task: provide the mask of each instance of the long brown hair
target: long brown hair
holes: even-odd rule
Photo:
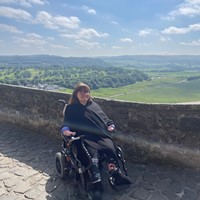
[[[86,84],[81,82],[77,84],[76,84],[74,88],[74,90],[70,98],[68,103],[71,104],[79,103],[79,101],[77,97],[77,94],[78,92],[83,90],[86,91],[90,92],[90,87]],[[92,100],[91,95],[88,101],[91,101]]]

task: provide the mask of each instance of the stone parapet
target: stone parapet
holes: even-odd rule
[[[126,102],[95,98],[95,99],[110,118],[114,120],[118,131],[113,136],[117,143],[122,146],[128,159],[137,162],[155,162],[159,161],[166,163],[181,164],[193,167],[200,167],[200,104],[150,104]],[[62,123],[62,105],[57,101],[64,98],[67,102],[70,96],[71,95],[63,93],[47,91],[15,86],[0,84],[0,121],[8,121],[36,131],[45,132],[59,137],[59,128]]]

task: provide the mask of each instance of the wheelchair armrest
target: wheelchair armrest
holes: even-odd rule
[[[71,143],[75,141],[83,139],[85,136],[83,135],[79,136],[75,137],[77,136],[73,137],[75,136],[71,136],[69,140]]]
[[[76,136],[67,136],[63,134],[61,134],[61,135],[64,140],[64,141],[72,143],[74,141],[80,140],[84,138],[85,136],[84,135]]]

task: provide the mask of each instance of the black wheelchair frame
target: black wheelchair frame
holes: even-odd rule
[[[84,136],[72,137],[68,137],[64,135],[61,134],[62,140],[62,149],[61,151],[56,153],[55,157],[56,165],[56,171],[58,176],[62,179],[63,179],[67,176],[71,176],[79,185],[81,190],[82,190],[82,196],[84,196],[84,199],[92,199],[92,197],[88,197],[88,189],[87,184],[89,175],[88,170],[91,166],[92,161],[91,157],[84,144]],[[127,176],[127,169],[125,165],[126,162],[121,148],[119,147],[115,147],[116,149],[117,156],[120,162],[119,164],[119,168],[123,168],[122,169],[126,176]],[[83,165],[79,158],[78,159],[77,145],[77,141],[80,144],[88,160],[88,164],[87,166]],[[112,188],[117,190],[116,188],[115,181],[114,177],[110,174],[108,178],[108,180]],[[106,155],[100,155],[99,162],[99,169],[103,168],[103,164]],[[59,100],[59,102],[62,102],[66,107],[66,104],[64,100]],[[64,115],[64,110],[63,113]]]

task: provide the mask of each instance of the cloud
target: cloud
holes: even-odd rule
[[[199,31],[200,29],[200,23],[198,24],[194,24],[189,26],[189,30],[194,31]]]
[[[144,29],[139,31],[138,35],[142,37],[146,37],[148,35],[152,34],[154,31],[152,29],[146,28]]]
[[[41,35],[40,35],[33,33],[29,33],[31,34],[27,34],[25,37],[21,38],[23,37],[14,37],[16,43],[17,43],[21,46],[44,46],[42,45],[46,44],[46,42]]]
[[[47,39],[51,41],[54,41],[56,39],[54,37],[48,36]]]
[[[168,27],[168,28],[163,30],[162,33],[165,34],[184,34],[188,32],[188,29],[186,28],[178,28],[171,26],[173,27]]]
[[[22,34],[23,32],[19,30],[14,26],[4,24],[0,24],[0,31],[3,31],[13,33]]]
[[[50,3],[46,0],[26,0],[29,2],[33,4],[43,5],[48,4]]]
[[[35,21],[36,23],[40,23],[44,25],[46,28],[53,29],[75,29],[79,28],[79,25],[80,21],[78,17],[70,16],[72,17],[58,16],[53,16],[48,13],[44,11],[40,11],[37,15]]]
[[[160,39],[161,42],[164,42],[171,41],[171,38],[167,36],[168,37],[161,36]]]
[[[199,40],[190,42],[180,42],[180,45],[191,46],[200,46],[200,38]]]
[[[57,45],[53,44],[51,45],[53,48],[64,49],[69,49],[69,47],[61,45]]]
[[[115,25],[119,25],[119,23],[115,21],[110,22]]]
[[[60,34],[60,36],[65,38],[72,39],[79,39],[79,38],[78,34]]]
[[[96,14],[96,10],[86,7],[88,6],[83,5],[82,8],[82,10],[86,11],[88,14],[92,14],[95,15]]]
[[[151,43],[140,43],[140,46],[150,46],[154,44],[150,42]]]
[[[200,0],[185,0],[185,2],[181,4],[180,3],[177,7],[177,9],[171,11],[171,13],[170,11],[166,17],[163,17],[163,19],[168,20],[173,20],[178,16],[184,16],[193,17],[199,15],[200,15]]]
[[[35,38],[40,39],[44,37],[40,35],[35,33],[30,33],[26,35],[28,36],[27,37],[31,38]]]
[[[80,45],[78,46],[83,46],[88,49],[95,48],[100,48],[100,46],[98,42],[90,42],[83,40],[76,40],[76,44]]]
[[[120,46],[112,46],[112,49],[122,49],[122,47]]]
[[[50,3],[46,0],[0,0],[0,3],[3,4],[17,4],[24,7],[31,7],[33,4],[38,5],[44,5]]]
[[[26,11],[21,9],[17,9],[8,7],[0,6],[0,16],[1,16],[14,19],[21,20],[31,21],[32,19],[32,18],[31,14]]]
[[[127,42],[132,43],[134,41],[132,39],[128,38],[123,38],[119,40],[122,42]]]
[[[163,34],[184,34],[194,31],[200,31],[200,23],[198,24],[189,25],[189,26],[185,28],[181,28],[173,27],[175,26],[169,27],[167,28],[162,31]]]
[[[68,18],[68,17],[61,16],[57,16],[53,18],[53,22],[59,26],[65,28],[74,29],[79,28],[79,24],[80,22],[79,18],[72,16]]]
[[[97,32],[96,30],[92,29],[82,29],[76,33],[72,34],[59,34],[63,37],[71,39],[92,39],[93,37],[104,38],[108,37],[110,35],[106,33]]]
[[[79,35],[81,38],[92,39],[90,38],[95,37],[104,38],[110,36],[106,33],[97,32],[96,30],[92,29],[81,29],[79,33]]]

